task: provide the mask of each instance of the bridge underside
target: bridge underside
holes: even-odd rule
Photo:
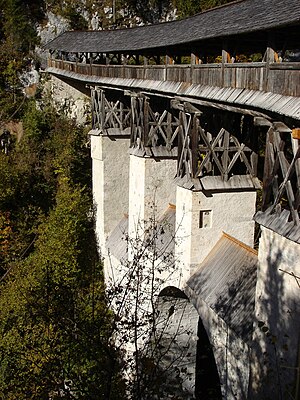
[[[268,92],[239,88],[212,86],[173,81],[159,81],[143,79],[131,79],[98,77],[93,75],[85,75],[52,67],[48,67],[47,71],[85,94],[89,94],[89,86],[97,86],[109,90],[141,92],[145,94],[174,98],[174,97],[200,105],[216,108],[222,110],[226,110],[248,114],[269,119],[275,118],[290,121],[294,126],[298,126],[300,122],[300,101],[298,97],[281,95],[277,93]]]

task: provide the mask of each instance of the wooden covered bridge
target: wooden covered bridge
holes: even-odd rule
[[[47,45],[49,51],[48,72],[91,97],[93,126],[91,133],[94,195],[97,206],[97,231],[108,279],[112,269],[122,272],[122,260],[132,260],[134,251],[128,245],[128,239],[149,231],[147,225],[154,208],[160,225],[166,223],[159,239],[161,253],[172,252],[175,275],[164,281],[163,272],[159,270],[165,301],[158,303],[162,310],[169,310],[171,288],[181,291],[179,311],[185,301],[190,305],[185,320],[174,313],[174,321],[169,328],[175,330],[176,318],[189,327],[188,352],[182,361],[187,368],[190,379],[183,380],[184,398],[267,399],[270,393],[273,399],[299,398],[299,360],[296,350],[299,346],[300,204],[300,0],[240,0],[182,20],[140,27],[105,31],[65,32]],[[207,397],[210,389],[202,383],[199,368],[202,353],[200,339],[210,343],[219,387],[214,397]],[[256,233],[260,232],[260,244],[254,244]]]

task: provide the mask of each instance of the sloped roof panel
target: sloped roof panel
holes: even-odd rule
[[[188,280],[187,285],[193,292],[194,298],[200,297],[210,308],[232,328],[234,332],[244,339],[249,340],[251,336],[254,313],[254,306],[256,279],[257,261],[257,254],[254,250],[226,234],[224,234],[203,262],[199,267],[197,272]]]
[[[46,48],[70,52],[117,52],[134,51],[174,46],[187,43],[259,31],[265,31],[290,25],[300,25],[300,0],[242,0],[198,14],[187,19],[139,27],[114,30],[94,31],[78,31],[66,32],[47,44]]]

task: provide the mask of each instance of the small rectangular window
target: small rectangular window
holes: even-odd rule
[[[212,210],[201,210],[199,216],[199,228],[210,228],[212,224]]]

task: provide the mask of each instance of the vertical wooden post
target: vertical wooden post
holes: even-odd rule
[[[226,39],[224,42],[223,40],[222,53],[222,59],[221,78],[221,83],[222,87],[228,86],[225,81],[225,72],[226,64],[231,62],[231,59],[230,54],[228,50],[228,45]]]
[[[191,67],[190,82],[193,83],[194,83],[195,79],[194,81],[194,66],[198,64],[199,64],[199,58],[195,53],[191,53]]]
[[[144,121],[144,135],[143,139],[144,143],[143,143],[145,147],[149,146],[149,105],[147,97],[142,99],[143,103],[143,107]]]
[[[268,37],[268,42],[266,50],[264,55],[263,60],[266,63],[264,81],[264,89],[265,91],[269,91],[269,77],[270,63],[273,63],[275,60],[275,42],[273,34],[269,34]]]
[[[63,51],[62,54],[62,58],[61,56],[62,65],[62,69],[64,69],[64,61],[65,55]]]
[[[100,116],[99,120],[101,121],[101,130],[103,131],[105,127],[105,94],[104,90],[100,89]]]
[[[172,138],[173,134],[172,127],[172,114],[169,112],[168,111],[167,118],[167,124],[166,131],[167,133],[166,137],[167,139],[166,143],[166,147],[168,151],[171,151],[172,145]]]
[[[128,60],[127,55],[123,54],[121,55],[122,67],[122,76],[125,80],[126,76],[126,67]]]
[[[199,121],[198,116],[199,116],[196,112],[193,116],[192,128],[191,133],[191,150],[192,158],[191,162],[192,166],[192,177],[195,178],[196,176],[197,171],[198,167],[198,151],[199,131]]]
[[[294,156],[296,155],[299,150],[300,144],[300,128],[293,128],[291,137],[293,152]],[[295,162],[295,167],[297,183],[297,187],[300,188],[300,158],[298,158]],[[297,198],[298,201],[300,201],[300,189],[298,189]]]
[[[181,162],[183,154],[182,155],[183,149],[184,140],[183,133],[183,111],[180,111],[179,114],[179,122],[178,141],[178,150],[177,169],[177,177],[182,177],[182,171],[180,171]]]
[[[92,67],[93,61],[93,57],[91,52],[90,54],[90,60],[89,58],[90,64],[90,74],[93,75]]]
[[[165,64],[166,66],[174,64],[173,63],[173,58],[171,56],[167,55],[165,57]]]
[[[264,61],[269,64],[270,63],[274,62],[275,58],[275,52],[273,48],[268,46],[265,53],[264,57]]]
[[[191,53],[191,65],[195,65],[196,64],[197,56],[193,53]]]
[[[144,64],[143,71],[143,79],[146,79],[146,74],[148,63],[148,57],[144,55],[143,58],[143,66]]]
[[[274,56],[275,52],[273,48],[271,47],[267,47],[263,60],[264,60],[266,64],[265,68],[264,85],[264,89],[265,91],[269,91],[269,75],[270,63],[273,63],[274,61]]]
[[[96,119],[95,102],[95,89],[94,87],[90,87],[91,91],[91,105],[92,121],[92,129],[96,129]]]
[[[228,131],[225,131],[224,136],[224,149],[222,157],[222,165],[224,173],[221,173],[221,175],[224,181],[228,181],[228,173],[229,155],[229,146],[230,136]]]
[[[171,56],[167,55],[165,57],[165,73],[164,80],[168,80],[168,66],[172,64],[173,64],[173,58]]]

